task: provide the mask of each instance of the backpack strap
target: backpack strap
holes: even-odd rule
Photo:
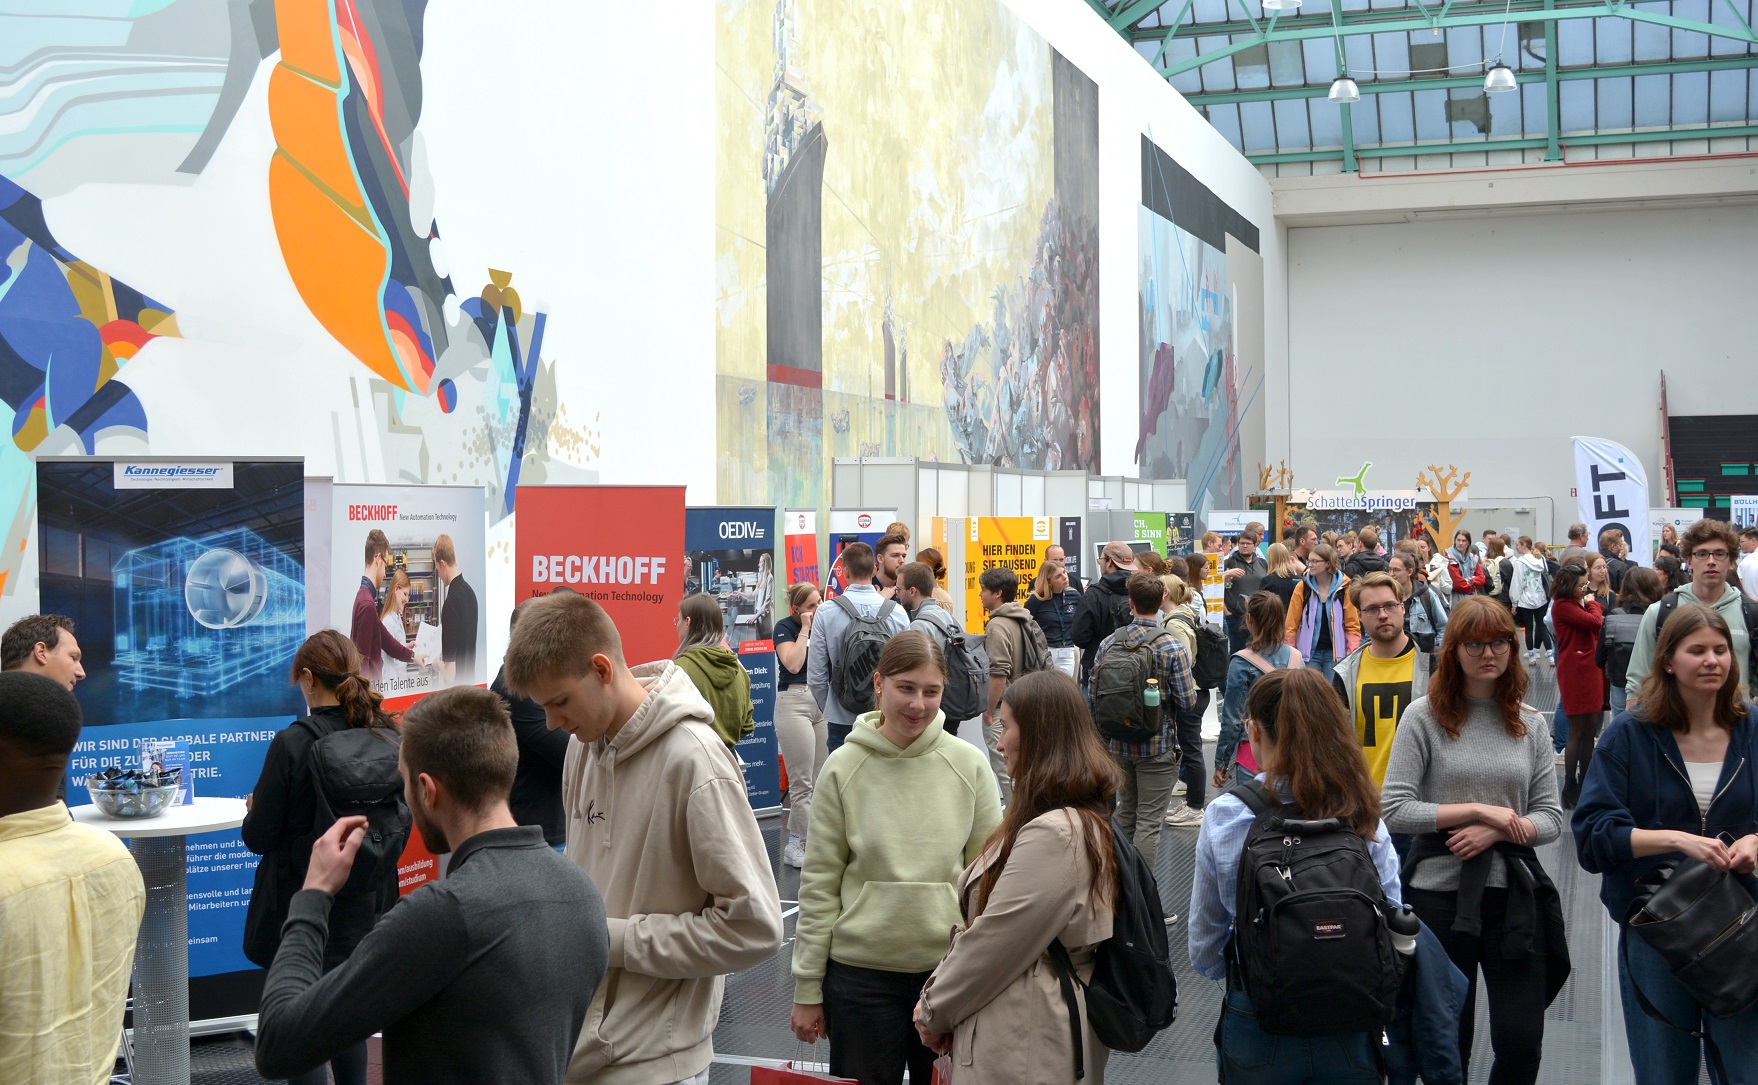
[[[898,605],[894,599],[885,599],[875,616],[875,620],[881,623],[887,623],[891,615],[898,609]]]
[[[1084,1053],[1083,1030],[1075,987],[1079,981],[1066,948],[1059,938],[1052,941],[1047,948],[1052,968],[1057,976],[1063,999],[1067,1009],[1072,1037],[1075,1075],[1076,1080],[1084,1080]]]
[[[1233,654],[1238,657],[1243,659],[1249,664],[1257,668],[1264,674],[1268,674],[1278,669],[1260,654],[1246,647]]]
[[[862,617],[857,607],[847,598],[846,594],[838,594],[833,601],[851,620],[858,620]]]
[[[1271,795],[1262,781],[1254,779],[1250,781],[1236,784],[1226,792],[1236,797],[1250,809],[1258,820],[1269,819],[1273,822],[1281,819],[1283,804],[1278,797]]]

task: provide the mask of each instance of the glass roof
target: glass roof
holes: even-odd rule
[[[1259,163],[1328,163],[1345,169],[1346,149],[1373,170],[1386,158],[1498,151],[1522,160],[1593,157],[1606,146],[1641,144],[1640,157],[1706,150],[1684,141],[1733,138],[1758,146],[1758,39],[1751,31],[1754,0],[1645,0],[1616,6],[1605,0],[1317,0],[1277,14],[1255,0],[1111,0],[1088,0],[1236,146]],[[1346,110],[1326,97],[1343,66],[1361,87],[1361,100]],[[1510,93],[1485,93],[1484,71],[1499,61],[1515,71],[1518,87]]]

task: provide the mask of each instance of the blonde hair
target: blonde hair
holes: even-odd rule
[[[815,593],[821,594],[821,589],[816,583],[808,582],[797,582],[788,588],[786,597],[790,612],[796,612],[805,605],[810,596]]]
[[[1051,599],[1050,581],[1057,574],[1065,571],[1065,564],[1059,561],[1047,560],[1041,567],[1033,585],[1032,592],[1033,596],[1041,600]]]
[[[394,610],[395,594],[397,590],[410,587],[411,583],[405,568],[398,566],[393,569],[388,579],[385,593],[385,597],[380,609],[379,617],[381,621]]]
[[[1175,606],[1183,605],[1191,599],[1191,591],[1186,581],[1177,575],[1168,573],[1163,575],[1159,578],[1164,586],[1166,595],[1166,603]]]
[[[1286,577],[1291,577],[1295,575],[1292,563],[1292,551],[1288,546],[1280,542],[1269,545],[1267,552],[1267,560],[1268,570],[1271,574]]]
[[[505,660],[504,676],[512,693],[527,695],[535,683],[554,678],[574,679],[584,676],[591,667],[591,658],[602,653],[618,664],[625,662],[619,630],[599,604],[576,592],[566,591],[526,601],[512,633]]]

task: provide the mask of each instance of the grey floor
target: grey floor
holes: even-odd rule
[[[1575,862],[1571,838],[1565,837],[1540,849],[1541,861],[1558,886],[1564,901],[1574,973],[1546,1014],[1545,1055],[1539,1082],[1579,1085],[1606,1081],[1601,1052],[1603,910],[1597,899],[1598,877],[1583,872]],[[751,1061],[811,1057],[786,1028],[794,991],[789,967],[799,873],[779,863],[784,831],[780,818],[764,818],[761,824],[783,900],[786,941],[777,957],[729,978],[715,1042],[718,1061],[712,1072],[712,1085],[746,1085]],[[1220,988],[1191,971],[1174,929],[1174,956],[1181,996],[1179,1019],[1140,1054],[1112,1056],[1106,1077],[1109,1085],[1209,1085],[1215,1081],[1212,1034],[1220,1007]],[[235,1036],[197,1041],[193,1085],[228,1085],[260,1081],[250,1070],[248,1040]],[[1195,829],[1165,829],[1158,870],[1163,896],[1181,914],[1189,897]],[[1469,1081],[1486,1083],[1491,1063],[1486,1008],[1480,991],[1477,1036]],[[1551,671],[1539,671],[1528,701],[1548,714],[1557,702]]]

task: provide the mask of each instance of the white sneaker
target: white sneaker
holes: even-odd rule
[[[1164,925],[1168,930],[1178,924],[1180,916],[1175,913],[1166,913],[1164,920]]]
[[[1187,784],[1185,780],[1179,779],[1175,784],[1171,794],[1174,796],[1181,796],[1187,794]]]
[[[1554,764],[1559,767],[1566,766],[1565,752],[1556,752],[1554,759]]]
[[[1169,826],[1181,828],[1196,828],[1202,825],[1204,817],[1204,812],[1185,803],[1181,802],[1175,804],[1165,817],[1164,823]]]
[[[790,836],[782,854],[783,865],[797,869],[802,868],[805,856],[805,844],[803,838],[796,836]]]

